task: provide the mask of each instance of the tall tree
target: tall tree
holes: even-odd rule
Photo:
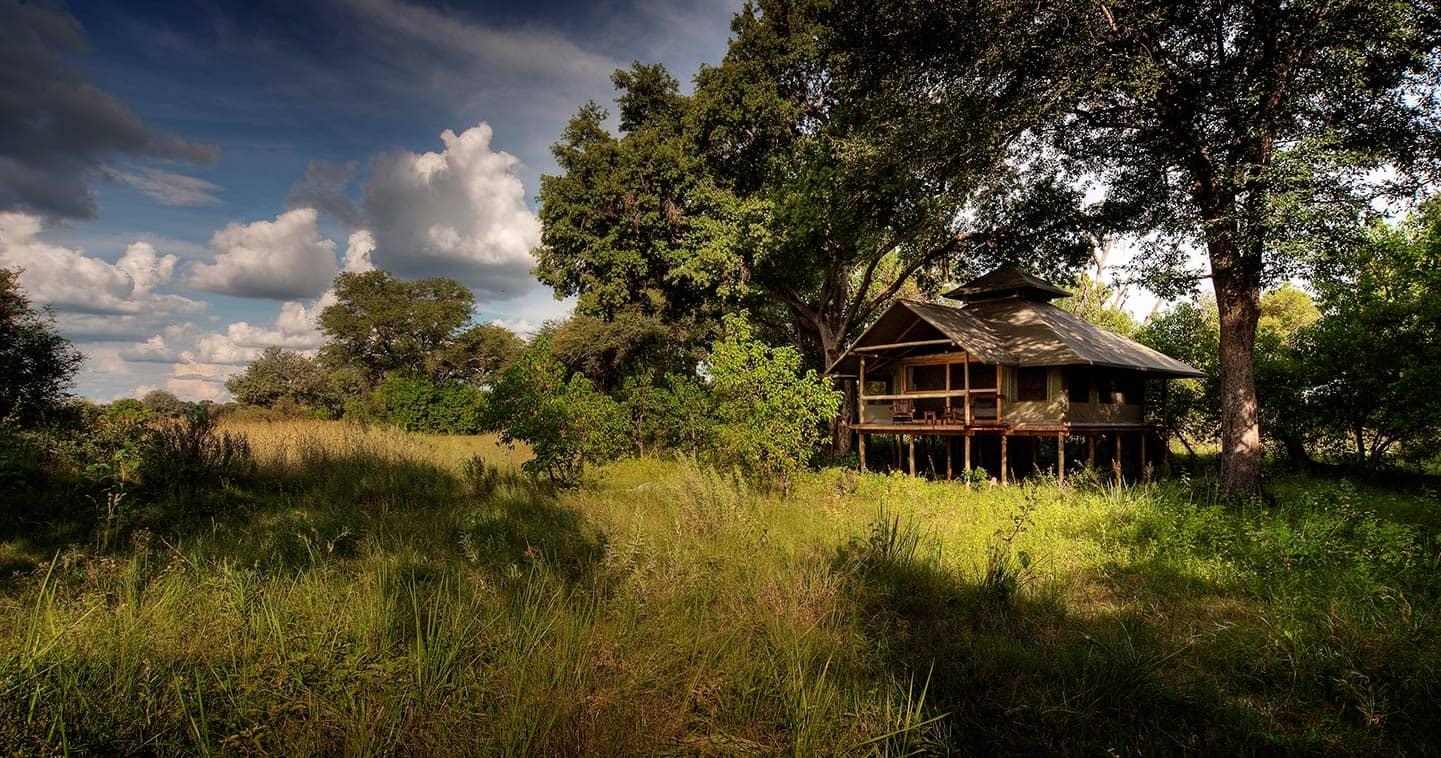
[[[604,115],[594,104],[581,110],[555,149],[564,175],[542,178],[543,244],[538,275],[562,294],[579,294],[579,310],[608,314],[625,303],[663,303],[665,307],[747,305],[758,324],[790,338],[819,366],[833,363],[853,334],[908,285],[932,291],[944,277],[974,273],[997,260],[1021,258],[1052,274],[1084,261],[1090,247],[1083,236],[1065,233],[1079,226],[1079,196],[1039,162],[1013,169],[1033,108],[1020,66],[981,72],[1010,75],[1002,87],[985,76],[950,82],[945,92],[928,91],[922,76],[877,87],[834,44],[842,21],[860,23],[864,34],[883,35],[884,20],[867,22],[862,3],[764,1],[746,6],[733,20],[734,36],[722,64],[701,69],[692,97],[679,96],[674,80],[646,66],[619,73],[622,137],[604,131]],[[913,127],[920,115],[952,124],[946,131],[928,131]],[[848,430],[836,428],[837,449],[849,447]]]
[[[0,268],[0,420],[35,421],[66,398],[74,376],[83,359],[70,341],[58,334],[48,314],[34,310],[19,284],[18,271]]]
[[[237,402],[252,405],[273,406],[282,401],[309,408],[331,407],[339,405],[336,391],[325,369],[312,359],[300,353],[271,346],[249,363],[244,371],[228,379],[225,385]]]
[[[1305,240],[1352,228],[1370,193],[1361,181],[1382,167],[1405,179],[1433,170],[1438,131],[1434,106],[1439,26],[1434,6],[1420,0],[1203,0],[1183,3],[1164,0],[1113,0],[1093,3],[1068,0],[1040,6],[1040,11],[1072,18],[1070,36],[1057,42],[1061,64],[1082,87],[1068,86],[1058,93],[1067,104],[1054,145],[1105,178],[1112,203],[1161,240],[1146,263],[1153,273],[1174,273],[1177,251],[1194,242],[1204,248],[1219,311],[1222,463],[1221,486],[1229,494],[1255,493],[1260,485],[1261,450],[1254,356],[1262,289],[1294,270]]]
[[[372,385],[385,375],[397,370],[420,371],[434,377],[441,373],[441,352],[453,342],[458,330],[470,322],[474,298],[472,292],[457,281],[440,277],[411,281],[398,279],[387,272],[378,270],[362,273],[342,272],[335,281],[336,303],[325,308],[319,319],[320,329],[330,339],[322,350],[322,358],[333,367],[347,367],[359,370]]]

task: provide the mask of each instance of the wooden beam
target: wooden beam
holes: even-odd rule
[[[953,439],[946,436],[943,440],[946,448],[945,452],[946,474],[946,480],[951,481],[953,477],[952,458]]]
[[[909,472],[912,477],[916,476],[915,449],[915,435],[908,436],[909,464]]]
[[[864,433],[859,433],[858,438],[859,470],[862,474],[866,472],[867,435]]]
[[[1096,435],[1094,433],[1086,434],[1087,442],[1087,468],[1095,468]]]
[[[944,390],[909,392],[896,394],[870,395],[865,397],[869,400],[927,399],[934,399],[948,397],[960,397],[968,394],[966,390],[954,389],[948,392]],[[995,394],[995,390],[973,390],[969,394],[982,395]]]
[[[964,436],[964,470],[968,476],[972,468],[972,454],[971,445],[972,437],[969,433]]]
[[[922,340],[857,347],[852,348],[852,352],[870,352],[915,347],[938,345],[954,345],[955,343],[949,339],[933,339],[931,340]]]

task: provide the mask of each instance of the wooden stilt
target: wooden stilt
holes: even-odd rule
[[[916,476],[915,449],[915,435],[909,435],[908,438],[909,466],[909,473],[912,477]]]
[[[1149,469],[1147,457],[1147,434],[1144,430],[1139,433],[1139,454],[1141,469],[1141,475],[1142,481],[1149,481]]]
[[[867,434],[861,432],[858,437],[859,472],[866,473]]]
[[[952,454],[952,450],[954,437],[944,437],[945,447],[946,481],[951,481],[953,477]]]
[[[1030,459],[1028,469],[1035,470],[1039,470],[1039,438],[1031,435],[1029,443],[1029,457]]]
[[[1008,476],[1007,472],[1008,464],[1007,456],[1008,450],[1008,442],[1009,434],[1003,432],[1000,441],[1000,482],[1003,486],[1007,484],[1008,480]]]
[[[968,432],[964,438],[964,470],[968,476],[972,468],[972,455],[971,444],[972,440],[971,436]]]
[[[1096,440],[1096,436],[1094,433],[1086,434],[1087,440],[1087,468],[1094,468],[1095,464]]]
[[[1066,435],[1064,431],[1057,434],[1057,442],[1058,450],[1057,459],[1058,463],[1057,472],[1057,478],[1058,486],[1063,486],[1065,478],[1065,445]]]
[[[1113,466],[1115,479],[1118,485],[1123,483],[1123,477],[1122,464],[1123,434],[1115,433],[1115,448],[1113,460]]]

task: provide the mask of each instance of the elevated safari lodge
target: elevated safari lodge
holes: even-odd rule
[[[911,300],[895,301],[828,370],[829,375],[857,382],[856,416],[845,420],[857,435],[861,470],[875,462],[868,458],[867,439],[880,434],[890,449],[881,461],[899,468],[904,446],[909,473],[917,474],[917,443],[922,447],[922,464],[930,474],[950,479],[957,467],[969,475],[973,466],[981,466],[1005,483],[1018,472],[1052,472],[1063,482],[1068,464],[1095,466],[1099,451],[1119,481],[1128,469],[1142,476],[1167,455],[1166,408],[1168,379],[1204,376],[1194,368],[1061,309],[1049,301],[1071,294],[1014,266],[1004,266],[944,294],[960,303],[958,307]]]

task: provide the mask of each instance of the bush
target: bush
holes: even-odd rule
[[[771,348],[753,337],[751,327],[742,317],[726,316],[723,338],[713,344],[709,366],[719,423],[716,429],[715,452],[719,460],[737,464],[761,479],[778,479],[787,490],[792,473],[809,461],[823,439],[822,423],[838,413],[843,395],[812,369],[802,373],[803,357],[793,348]]]
[[[572,486],[578,483],[586,465],[611,461],[625,451],[630,437],[626,415],[620,404],[596,389],[589,379],[577,373],[566,379],[564,367],[550,354],[548,342],[541,340],[501,373],[492,388],[487,414],[487,426],[499,433],[503,442],[523,441],[532,447],[533,458],[522,466],[531,475],[543,475],[561,486]]]
[[[195,409],[180,417],[161,422],[149,430],[144,439],[138,470],[141,486],[152,492],[187,493],[226,487],[239,478],[253,472],[254,462],[248,442],[244,436],[215,432],[215,417],[201,409]]]
[[[377,388],[374,394],[375,405],[383,419],[408,431],[441,434],[477,434],[483,429],[484,396],[480,391],[458,380],[439,382],[415,374],[403,374],[390,377]]]

